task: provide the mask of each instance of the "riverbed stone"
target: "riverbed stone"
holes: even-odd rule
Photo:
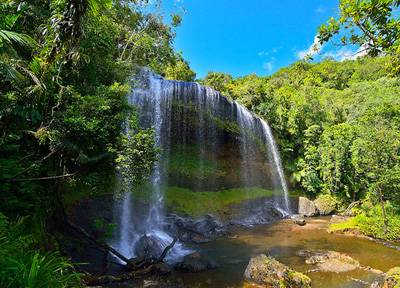
[[[311,287],[311,279],[307,276],[301,273],[295,271],[271,257],[264,254],[261,254],[257,256],[252,258],[251,259],[244,273],[244,277],[247,281],[251,282],[268,287],[281,288],[281,287],[300,288],[307,288]]]
[[[149,235],[143,235],[138,241],[135,246],[135,255],[137,255],[137,257],[143,257],[147,259],[155,259],[159,258],[162,253],[163,249],[159,242],[159,239],[156,238]]]
[[[303,215],[309,217],[317,215],[317,209],[313,201],[312,201],[305,197],[299,197],[298,214]]]
[[[333,197],[331,195],[325,194],[317,197],[317,198],[314,202],[315,206],[318,211],[320,215],[329,215],[336,211],[337,205],[337,200]]]
[[[167,275],[171,273],[172,271],[172,267],[167,264],[162,262],[153,265],[151,271],[152,269],[152,272],[158,275]]]
[[[293,215],[291,218],[294,224],[301,226],[305,226],[306,225],[306,221],[302,215]]]
[[[195,252],[184,256],[183,261],[177,264],[175,268],[179,271],[184,272],[199,272],[208,270],[215,269],[218,267],[217,263],[215,262],[211,259],[203,255],[198,252]]]
[[[315,265],[315,271],[340,273],[354,270],[361,267],[360,263],[356,260],[349,256],[345,254],[334,251],[326,250],[299,250],[296,254],[305,258],[306,264]]]

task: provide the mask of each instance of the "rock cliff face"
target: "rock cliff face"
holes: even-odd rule
[[[267,287],[282,288],[286,287],[295,288],[307,288],[311,287],[311,281],[309,277],[301,273],[295,271],[271,257],[267,256],[263,254],[257,256],[252,258],[251,259],[245,271],[244,277],[247,281],[266,286]]]

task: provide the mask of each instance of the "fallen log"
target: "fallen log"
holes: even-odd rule
[[[174,238],[170,245],[165,248],[162,253],[158,259],[147,259],[143,258],[136,262],[133,260],[128,265],[132,263],[131,267],[135,267],[135,270],[119,275],[104,275],[100,276],[86,275],[83,279],[86,285],[90,286],[103,285],[114,283],[122,282],[134,279],[137,277],[143,276],[152,273],[157,264],[162,262],[168,253],[173,247],[177,241],[177,238]]]
[[[102,249],[103,251],[110,252],[127,264],[129,267],[130,263],[129,259],[124,256],[115,249],[109,245],[105,243],[98,240],[87,232],[82,228],[76,225],[67,219],[66,218],[66,223],[75,231],[82,235],[87,239]]]
[[[361,201],[355,201],[351,203],[344,212],[343,215],[348,216],[350,216],[352,214],[351,211],[353,208],[361,203]]]
[[[95,276],[88,274],[83,277],[84,282],[89,286],[103,285],[115,282],[122,282],[133,279],[136,277],[146,275],[152,272],[154,265],[163,262],[163,261],[168,253],[174,246],[176,243],[178,238],[175,237],[171,243],[165,248],[158,259],[146,259],[144,258],[136,262],[135,259],[129,259],[124,256],[115,249],[107,244],[98,240],[83,229],[70,221],[66,218],[66,223],[75,231],[97,246],[102,250],[114,254],[118,258],[127,264],[125,265],[132,271],[119,275],[109,275]]]
[[[166,247],[158,259],[158,262],[162,262],[166,256],[168,252],[172,249],[177,241],[177,237],[175,237],[171,243],[171,244]]]

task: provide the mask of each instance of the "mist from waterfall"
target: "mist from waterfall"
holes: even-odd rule
[[[115,214],[118,219],[118,229],[113,246],[127,257],[135,257],[135,245],[142,234],[151,235],[159,240],[165,248],[173,239],[166,231],[166,213],[164,205],[165,190],[171,183],[189,185],[195,191],[211,191],[215,188],[237,185],[242,187],[261,186],[267,184],[277,191],[274,202],[277,210],[284,216],[290,214],[288,190],[278,150],[268,123],[253,114],[237,102],[230,100],[211,88],[202,86],[197,83],[165,80],[144,68],[134,79],[134,88],[128,97],[129,103],[139,108],[139,123],[144,128],[153,128],[155,132],[155,142],[161,153],[155,165],[149,182],[150,190],[146,204],[142,199],[135,199],[135,194],[130,191],[126,191],[122,198],[115,206]],[[220,147],[226,142],[227,137],[238,143],[232,149],[238,148],[238,155],[234,155],[234,160],[241,163],[235,168],[240,175],[236,184],[228,183],[214,177],[199,177],[199,180],[189,184],[183,179],[169,175],[168,167],[172,150],[194,144],[200,159],[197,164],[200,168],[206,164],[204,159],[212,163],[221,157]],[[268,176],[254,170],[253,163],[257,156],[255,151],[262,151],[263,157],[268,168]],[[191,251],[178,242],[168,255],[168,259],[177,259]],[[228,136],[227,129],[232,129],[234,136]]]

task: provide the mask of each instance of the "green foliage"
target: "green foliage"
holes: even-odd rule
[[[63,188],[66,192],[64,198],[64,202],[66,206],[72,205],[83,199],[88,198],[96,198],[101,197],[107,194],[112,194],[116,190],[117,184],[117,177],[115,174],[115,169],[106,163],[95,163],[96,167],[87,171],[76,177],[69,179],[64,183]]]
[[[167,66],[164,71],[165,77],[167,79],[175,80],[190,81],[194,81],[196,77],[196,73],[190,69],[188,62],[183,59],[181,55],[178,54],[176,59],[175,62]]]
[[[395,207],[388,202],[385,203],[387,214],[388,225],[387,226],[387,231],[385,231],[384,226],[384,219],[382,216],[382,211],[380,205],[373,206],[369,202],[365,202],[362,209],[358,210],[356,216],[349,218],[346,222],[332,224],[328,227],[330,231],[345,231],[354,229],[358,230],[365,235],[375,238],[379,239],[388,240],[399,240],[400,230],[400,222],[399,209]]]
[[[380,1],[366,0],[357,1],[351,0],[341,0],[339,6],[340,10],[340,14],[338,18],[330,18],[328,23],[319,27],[319,39],[321,44],[330,40],[335,36],[340,38],[340,42],[344,45],[351,44],[361,46],[369,55],[376,56],[383,53],[399,54],[400,24],[398,13],[398,9],[400,2],[396,0],[378,0]],[[393,62],[395,69],[399,62],[395,61]]]
[[[338,207],[338,203],[337,199],[329,194],[320,194],[314,201],[318,209],[321,213],[321,215],[327,215],[335,211]]]
[[[355,61],[336,62],[328,59],[320,63],[297,62],[289,67],[282,69],[270,77],[259,77],[252,75],[235,79],[224,77],[228,82],[219,82],[227,95],[241,102],[267,120],[271,125],[280,148],[286,171],[290,173],[293,186],[304,189],[306,193],[313,197],[321,193],[336,195],[343,203],[362,198],[368,194],[375,195],[375,201],[379,199],[377,191],[382,191],[384,198],[397,202],[399,198],[398,180],[399,152],[399,96],[400,90],[398,77],[388,77],[387,65],[394,58],[388,56],[372,58],[368,57],[360,58]]]
[[[343,222],[330,224],[328,230],[328,231],[332,232],[339,231],[350,231],[356,229],[358,229],[358,222],[356,218],[354,217],[352,217]]]
[[[122,185],[123,190],[126,190],[130,187],[134,187],[144,183],[144,182],[150,174],[157,157],[157,150],[155,147],[155,138],[154,129],[138,130],[137,119],[134,114],[130,119],[127,129],[128,131],[127,135],[124,135],[122,141],[122,148],[118,154],[116,161],[118,170],[121,175],[124,182]]]
[[[36,248],[37,244],[32,234],[26,234],[28,222],[26,218],[15,223],[10,223],[4,215],[0,213],[0,287],[20,288],[69,287],[80,287],[80,275],[73,270],[73,266],[65,259],[55,253],[42,252]]]
[[[155,158],[153,130],[142,130],[135,125],[127,136],[123,136],[123,122],[133,113],[125,95],[131,90],[130,78],[138,66],[149,66],[159,73],[169,69],[174,72],[171,78],[195,77],[185,60],[173,50],[174,27],[180,23],[180,17],[174,17],[172,25],[165,24],[161,16],[148,7],[149,1],[73,0],[25,1],[5,0],[0,5],[0,211],[12,219],[27,215],[38,215],[32,226],[39,226],[30,236],[47,238],[47,229],[54,229],[63,216],[64,205],[73,203],[83,198],[109,192],[115,181],[103,175],[114,175],[115,160],[122,173],[130,173],[136,183],[147,177]],[[0,267],[2,277],[0,287],[78,287],[63,273],[71,268],[67,261],[54,254],[42,252],[41,248],[57,247],[38,240],[31,246],[19,246],[19,253],[2,251]],[[8,238],[10,242],[21,243],[14,234]],[[51,219],[52,225],[38,225]]]
[[[226,87],[233,79],[231,75],[225,73],[215,72],[209,72],[206,76],[205,78],[200,81],[202,85],[209,86],[225,95],[229,95],[225,92],[227,92]]]
[[[100,231],[101,231],[101,233],[105,239],[110,239],[113,235],[115,229],[117,225],[114,223],[110,223],[106,221],[102,218],[98,218],[94,220],[93,226],[95,230]]]
[[[108,0],[94,0],[76,1],[72,0],[50,1],[16,1],[10,0],[0,4],[0,65],[2,69],[0,73],[0,136],[0,187],[0,208],[10,216],[29,214],[39,202],[45,211],[47,202],[51,208],[54,198],[74,198],[67,195],[54,195],[70,189],[58,189],[60,182],[73,181],[61,175],[74,176],[83,182],[90,182],[91,172],[96,173],[97,167],[111,166],[124,147],[136,153],[139,149],[128,147],[127,139],[121,136],[123,122],[132,112],[125,95],[130,91],[129,78],[137,66],[149,66],[161,73],[168,67],[191,77],[195,77],[182,57],[174,51],[172,45],[174,34],[172,27],[162,22],[162,18],[147,9],[146,1],[133,1],[115,2]],[[129,136],[141,150],[151,147],[151,131],[141,131],[136,127],[134,134]],[[144,164],[136,159],[136,179],[147,172],[149,164]],[[118,157],[119,165],[134,169],[132,164],[126,164],[127,157]],[[29,180],[43,177],[56,180],[33,182]],[[175,17],[174,25],[178,24],[179,19]]]
[[[355,136],[356,128],[346,123],[342,123],[337,125],[331,126],[326,128],[321,136],[320,151],[320,157],[321,173],[323,184],[323,189],[327,192],[331,192],[335,194],[341,193],[343,197],[351,198],[351,190],[356,193],[354,185],[355,173],[351,161],[351,146]]]

